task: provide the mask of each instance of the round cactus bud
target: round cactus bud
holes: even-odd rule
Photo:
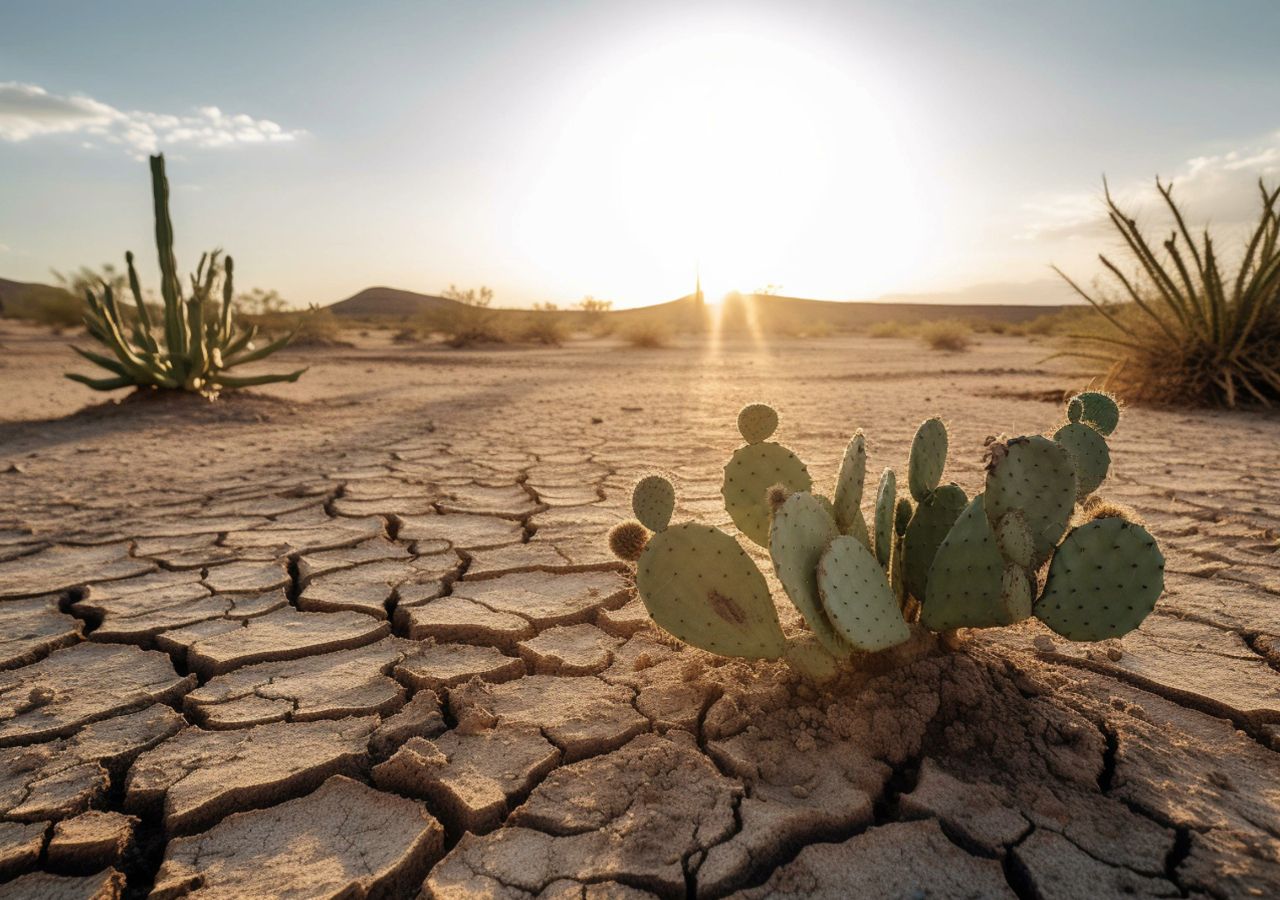
[[[619,558],[628,562],[636,562],[644,552],[649,540],[649,532],[640,522],[633,520],[628,520],[613,527],[608,534],[608,540],[611,551]]]
[[[1082,523],[1107,518],[1117,518],[1133,524],[1141,525],[1145,524],[1142,518],[1133,508],[1123,504],[1096,496],[1092,496],[1082,505]]]
[[[1083,412],[1083,403],[1078,397],[1070,399],[1067,409],[1067,414],[1069,422],[1074,423],[1080,422]]]
[[[748,405],[741,410],[738,417],[738,427],[743,437],[748,444],[756,444],[768,440],[776,430],[778,423],[778,415],[773,408],[765,404],[756,403]]]
[[[659,475],[650,475],[641,479],[634,488],[632,502],[633,510],[636,516],[645,527],[655,532],[663,531],[669,524],[674,510],[675,498],[674,488],[670,481]]]
[[[784,485],[779,483],[771,486],[766,493],[766,501],[771,513],[776,513],[792,492]]]

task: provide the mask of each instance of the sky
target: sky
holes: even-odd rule
[[[765,287],[796,297],[1059,302],[1069,297],[1048,268],[1054,262],[1086,281],[1097,271],[1096,254],[1117,249],[1101,215],[1101,177],[1153,227],[1164,227],[1151,202],[1155,175],[1172,178],[1194,221],[1237,230],[1257,208],[1257,178],[1280,179],[1280,4],[1272,0],[1077,0],[1071,3],[881,0],[734,2],[476,0],[472,2],[70,2],[0,2],[0,278],[49,282],[50,270],[121,261],[126,248],[137,252],[144,284],[156,282],[146,155],[166,153],[180,266],[193,268],[201,251],[220,245],[235,256],[239,286],[277,290],[294,305],[331,303],[376,284],[435,294],[449,285],[493,287],[498,305],[569,304],[588,294],[630,307],[688,294],[699,271],[708,294]]]

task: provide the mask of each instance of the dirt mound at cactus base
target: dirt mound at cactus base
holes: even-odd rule
[[[1280,625],[1280,484],[1271,473],[1280,422],[1275,416],[1127,409],[1105,494],[1138,512],[1167,554],[1166,595],[1140,628],[1118,641],[1070,645],[1036,623],[969,633],[958,645],[921,642],[819,691],[782,664],[730,661],[687,648],[651,627],[604,535],[627,517],[635,478],[657,468],[676,482],[676,516],[730,528],[721,497],[722,466],[742,441],[734,417],[745,403],[766,399],[782,413],[777,434],[827,490],[853,427],[866,430],[868,466],[902,468],[918,422],[942,414],[953,450],[944,475],[970,493],[981,483],[983,438],[1020,422],[1042,434],[1061,425],[1061,393],[1084,385],[1024,339],[984,335],[965,356],[933,356],[907,340],[701,341],[645,352],[602,339],[545,351],[397,349],[377,333],[346,349],[289,351],[283,364],[312,365],[301,381],[218,404],[146,403],[72,415],[98,398],[63,380],[67,340],[3,323],[0,410],[0,895],[264,897],[334,894],[443,898],[846,897],[1280,896]],[[782,601],[782,629],[795,634],[801,618]]]

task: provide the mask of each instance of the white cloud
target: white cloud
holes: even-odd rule
[[[1189,160],[1169,179],[1174,185],[1174,197],[1187,216],[1192,227],[1205,222],[1227,227],[1256,223],[1260,206],[1259,177],[1272,187],[1280,178],[1280,130],[1256,144],[1216,155],[1195,157]],[[1034,220],[1023,237],[1033,240],[1093,238],[1111,230],[1103,205],[1103,193],[1100,185],[1093,193],[1067,193],[1045,197],[1025,205]],[[1166,227],[1167,214],[1155,189],[1154,180],[1111,186],[1112,193],[1121,207],[1142,221],[1158,216],[1160,228]]]
[[[44,136],[66,134],[82,135],[82,145],[89,147],[104,143],[122,146],[137,157],[153,153],[164,147],[219,148],[233,145],[290,142],[304,135],[306,131],[286,129],[271,120],[254,118],[245,114],[228,114],[215,106],[203,106],[186,115],[121,110],[84,95],[55,95],[38,86],[16,82],[0,82],[0,140],[16,143]]]

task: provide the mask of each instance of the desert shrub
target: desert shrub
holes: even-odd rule
[[[1280,209],[1280,186],[1270,189],[1260,183],[1262,211],[1234,265],[1223,262],[1206,227],[1198,245],[1168,187],[1157,178],[1156,186],[1176,226],[1158,254],[1134,219],[1124,212],[1106,189],[1105,200],[1108,216],[1138,264],[1131,276],[1106,256],[1099,257],[1112,279],[1110,292],[1086,292],[1059,270],[1059,274],[1099,312],[1093,326],[1071,332],[1069,355],[1105,366],[1107,384],[1130,400],[1234,406],[1243,401],[1270,406],[1280,401]]]
[[[4,297],[4,317],[25,320],[48,326],[57,330],[79,326],[83,322],[87,307],[82,295],[73,295],[63,290],[37,286]]]
[[[873,323],[869,327],[867,332],[870,337],[877,338],[895,338],[904,337],[908,330],[905,323],[895,320],[886,320]]]
[[[654,321],[640,321],[632,323],[621,331],[621,336],[633,347],[650,349],[667,347],[671,339],[671,332],[664,324]]]
[[[515,324],[514,331],[517,340],[550,346],[560,346],[568,337],[568,329],[562,319],[553,312],[545,311],[535,312],[523,317]]]
[[[293,334],[292,345],[300,347],[306,346],[317,347],[350,346],[349,342],[343,340],[344,323],[331,310],[314,306],[307,310],[292,310],[245,317],[259,326],[262,331],[268,334]]]
[[[983,333],[1000,335],[1015,334],[1019,331],[1018,324],[999,319],[979,318],[970,323],[972,331],[976,333]]]
[[[428,332],[440,334],[449,346],[458,348],[485,343],[506,343],[510,338],[509,330],[502,323],[497,312],[490,308],[494,295],[492,290],[485,286],[463,290],[452,284],[441,295],[457,303],[440,309],[428,311],[419,319],[418,326]]]
[[[933,350],[951,352],[960,352],[968,349],[972,339],[972,328],[966,323],[953,319],[949,320],[938,320],[925,323],[920,329],[918,337]]]
[[[291,338],[290,334],[255,348],[256,327],[243,328],[233,309],[233,261],[217,250],[204,254],[190,281],[190,296],[186,297],[175,267],[173,230],[168,208],[169,188],[162,154],[150,157],[150,164],[163,304],[153,328],[152,312],[144,298],[131,253],[126,253],[127,279],[134,301],[134,311],[125,313],[110,282],[101,284],[101,295],[87,289],[85,298],[88,308],[84,320],[88,332],[110,352],[110,356],[73,347],[76,352],[107,371],[111,376],[95,378],[70,372],[67,377],[99,391],[133,386],[190,391],[214,398],[221,389],[297,380],[303,371],[242,377],[229,374],[236,366],[265,358],[285,346]]]

